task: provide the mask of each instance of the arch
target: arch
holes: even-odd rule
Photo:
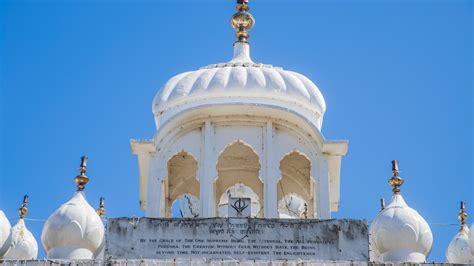
[[[221,195],[236,184],[242,184],[250,189],[255,193],[259,200],[263,199],[263,184],[259,176],[260,169],[261,167],[258,155],[252,147],[240,140],[237,140],[225,146],[223,150],[219,153],[216,166],[217,172],[217,177],[214,186],[214,195],[215,209],[218,210]],[[263,215],[263,211],[259,211],[257,216],[262,217]],[[261,207],[264,205],[259,202]]]
[[[199,182],[196,177],[198,166],[198,162],[193,155],[183,150],[170,158],[167,162],[167,176],[164,183],[164,201],[165,217],[171,217],[171,208],[172,204],[176,199],[184,194],[189,194],[199,198],[200,194],[200,189]]]
[[[314,189],[315,183],[311,176],[311,160],[305,154],[295,150],[285,155],[280,161],[280,170],[281,176],[277,187],[279,203],[289,195],[296,195],[302,199],[307,205],[307,217],[315,217],[314,208]]]

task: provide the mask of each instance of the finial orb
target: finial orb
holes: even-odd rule
[[[87,156],[83,156],[82,155],[81,160],[80,171],[79,169],[80,174],[74,178],[74,181],[77,185],[77,191],[81,191],[84,190],[85,186],[89,181],[89,179],[85,174],[87,170],[86,168],[87,166],[87,162],[88,158]]]
[[[239,11],[232,16],[230,21],[231,25],[235,30],[239,31],[242,27],[246,30],[250,30],[254,25],[255,24],[255,20],[251,14],[246,12]]]

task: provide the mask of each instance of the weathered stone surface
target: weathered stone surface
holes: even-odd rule
[[[302,220],[235,218],[180,219],[136,218],[112,218],[108,220],[106,239],[106,258],[149,259],[214,259],[247,260],[282,260],[341,261],[368,261],[368,237],[367,222],[360,220]]]

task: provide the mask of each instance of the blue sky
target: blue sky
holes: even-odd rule
[[[30,195],[29,218],[45,219],[61,204],[69,199],[75,190],[74,180],[82,154],[90,156],[88,174],[91,179],[86,191],[90,204],[98,206],[99,196],[105,196],[108,217],[143,216],[139,208],[137,159],[130,153],[129,140],[133,138],[151,138],[155,130],[151,108],[153,96],[170,76],[206,65],[231,60],[234,31],[227,22],[234,11],[234,1],[113,1],[5,0],[0,2],[0,54],[1,58],[0,95],[0,207],[14,223],[24,194]],[[472,65],[473,7],[470,1],[451,0],[361,1],[287,1],[251,0],[251,11],[257,21],[250,38],[252,59],[303,73],[318,85],[328,104],[322,131],[327,139],[349,139],[349,155],[343,159],[341,183],[341,210],[333,216],[372,220],[379,210],[379,197],[389,199],[391,192],[386,180],[390,177],[390,161],[398,158],[405,183],[401,191],[409,205],[418,210],[430,224],[434,235],[434,246],[429,261],[443,261],[446,247],[458,228],[456,218],[460,200],[467,201],[467,210],[474,218],[473,149],[473,72]],[[28,221],[27,225],[39,241],[42,221]],[[40,247],[40,258],[45,256]]]

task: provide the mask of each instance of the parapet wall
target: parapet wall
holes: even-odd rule
[[[244,218],[171,219],[145,218],[114,218],[107,221],[105,257],[115,259],[149,259],[164,260],[169,259],[247,261],[262,260],[267,262],[272,261],[369,261],[369,250],[367,222],[362,220],[270,219]]]

